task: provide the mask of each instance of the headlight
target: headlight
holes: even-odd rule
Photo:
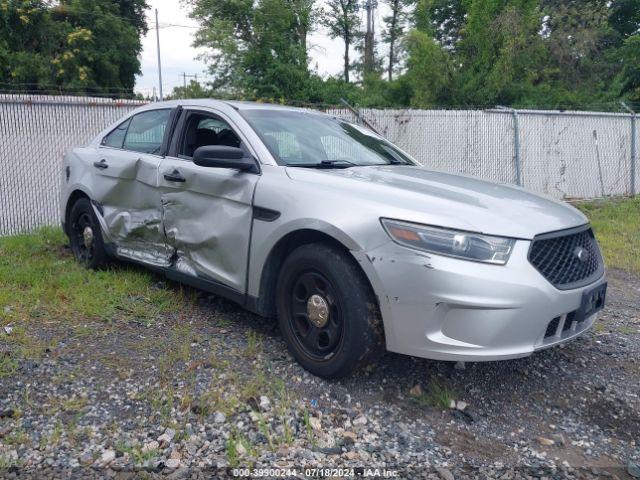
[[[446,229],[442,228],[386,219],[381,219],[384,228],[394,241],[404,246],[442,255],[479,262],[502,265],[507,263],[515,243],[514,239]]]

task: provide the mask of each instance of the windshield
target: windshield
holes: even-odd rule
[[[263,109],[247,109],[240,112],[256,131],[280,165],[325,168],[345,168],[354,166],[387,165],[393,164],[414,165],[412,160],[390,143],[366,129],[339,119],[312,113]]]

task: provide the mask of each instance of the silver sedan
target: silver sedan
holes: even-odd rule
[[[470,177],[426,170],[407,154],[369,129],[317,112],[261,104],[207,100],[187,100],[151,104],[135,111],[102,132],[89,144],[66,154],[62,175],[61,219],[76,258],[91,268],[100,268],[113,258],[140,263],[162,273],[169,278],[226,297],[263,316],[276,317],[291,354],[309,371],[325,377],[340,377],[375,359],[383,346],[390,351],[438,360],[483,361],[521,357],[574,338],[590,328],[605,301],[606,287],[603,260],[587,219],[573,207],[506,185],[498,185]]]

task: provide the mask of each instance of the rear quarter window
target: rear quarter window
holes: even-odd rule
[[[114,129],[113,131],[104,137],[101,143],[104,146],[121,149],[123,145],[126,133],[131,120],[132,119],[127,119],[127,120]]]

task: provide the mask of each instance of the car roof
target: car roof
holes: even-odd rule
[[[224,101],[229,105],[239,110],[288,110],[297,111],[314,112],[317,110],[300,108],[286,105],[266,103],[257,102],[241,101]]]
[[[293,111],[311,113],[316,113],[320,115],[327,115],[322,112],[309,108],[300,108],[291,106],[258,102],[213,99],[209,98],[201,98],[199,99],[183,99],[160,102],[155,102],[147,105],[147,108],[157,108],[169,107],[174,108],[178,106],[186,106],[219,107],[229,106],[237,110],[268,110]]]

